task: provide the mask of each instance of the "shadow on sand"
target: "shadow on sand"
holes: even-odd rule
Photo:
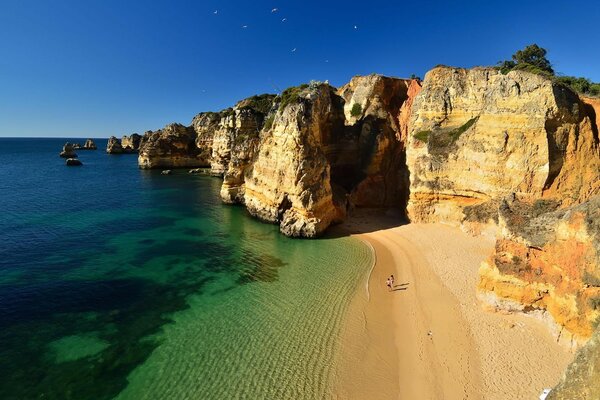
[[[322,238],[327,239],[346,237],[355,234],[369,233],[398,227],[409,223],[402,210],[393,208],[381,209],[362,208],[353,210],[346,220],[342,223],[331,227]]]

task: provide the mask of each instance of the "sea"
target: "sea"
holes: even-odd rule
[[[338,235],[312,240],[289,239],[280,234],[277,226],[256,221],[240,206],[222,205],[219,195],[221,179],[174,170],[171,175],[137,169],[137,155],[107,155],[106,140],[96,140],[98,151],[76,150],[84,166],[68,168],[58,154],[67,139],[0,138],[0,399],[77,399],[331,399],[332,381],[336,373],[336,354],[344,351],[339,335],[351,299],[365,280],[374,257],[368,247],[355,238]],[[68,140],[84,144],[84,138]]]

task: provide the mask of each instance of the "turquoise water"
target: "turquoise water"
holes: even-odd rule
[[[259,223],[248,216],[243,208],[221,205],[219,198],[220,179],[177,172],[166,177],[155,171],[138,171],[134,155],[109,156],[102,151],[79,151],[84,167],[67,167],[57,155],[65,139],[0,139],[0,233],[0,399],[317,399],[330,397],[330,382],[335,369],[335,353],[339,348],[338,332],[350,299],[373,259],[368,248],[352,238],[327,238],[316,240],[292,240],[280,235],[276,226]],[[97,141],[101,150],[107,142]]]

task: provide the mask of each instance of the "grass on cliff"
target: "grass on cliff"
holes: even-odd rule
[[[273,105],[273,101],[276,96],[271,94],[263,94],[259,95],[256,95],[241,101],[239,109],[250,109],[256,111],[265,115],[269,113]]]
[[[272,128],[275,117],[275,116],[274,112],[273,114],[269,115],[267,119],[265,121],[263,127],[263,129],[268,131],[269,130]]]
[[[300,97],[300,94],[310,86],[307,84],[301,84],[303,85],[288,88],[283,91],[280,96],[281,97],[280,106],[280,110],[285,109],[289,105],[297,102]]]
[[[432,131],[430,130],[426,130],[424,131],[420,131],[414,134],[413,137],[418,140],[424,143],[427,143],[430,135],[431,135]]]
[[[350,111],[351,116],[357,118],[361,116],[363,111],[362,108],[362,107],[359,103],[355,103],[352,107],[351,112]]]
[[[449,136],[451,140],[451,142],[455,142],[460,136],[474,125],[477,121],[479,117],[475,117],[467,121],[466,123],[459,127],[449,132]]]

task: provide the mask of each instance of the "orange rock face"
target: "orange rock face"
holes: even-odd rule
[[[539,312],[552,318],[558,327],[558,335],[575,342],[584,340],[590,337],[600,318],[600,285],[599,250],[600,196],[578,206],[543,213],[543,200],[533,204],[521,203],[517,201],[504,203],[500,211],[501,234],[497,241],[495,251],[480,269],[479,293],[482,299],[501,309],[512,309],[528,312]]]

